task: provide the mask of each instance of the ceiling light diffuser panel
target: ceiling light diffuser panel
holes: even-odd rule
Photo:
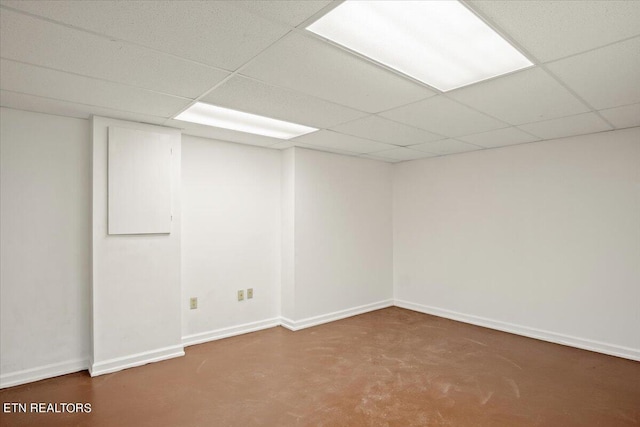
[[[174,118],[178,120],[260,135],[282,139],[289,139],[316,131],[319,129],[275,119],[216,106],[209,104],[198,102]]]
[[[306,28],[308,30],[338,44],[444,92],[531,66],[532,62],[459,1],[351,1],[347,0]]]

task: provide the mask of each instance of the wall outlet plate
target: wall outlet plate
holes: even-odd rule
[[[247,299],[252,299],[253,297],[253,288],[248,288],[247,291]]]
[[[190,309],[197,309],[198,305],[197,297],[194,297],[190,298]]]
[[[244,299],[244,290],[238,290],[237,295],[238,301],[243,301]]]

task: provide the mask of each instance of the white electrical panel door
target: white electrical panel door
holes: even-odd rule
[[[171,135],[109,126],[108,133],[108,234],[148,234],[171,233]]]

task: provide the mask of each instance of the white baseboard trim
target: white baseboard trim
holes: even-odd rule
[[[206,332],[188,335],[183,337],[182,341],[184,347],[203,343],[239,335],[279,326],[281,321],[277,317],[260,321],[252,322],[236,326],[222,328]]]
[[[293,331],[297,330],[295,326],[295,322],[292,320],[285,317],[281,317],[280,320],[280,325],[285,328],[289,330]]]
[[[67,361],[14,372],[0,375],[0,389],[19,385],[32,382],[77,372],[88,369],[89,361],[86,359],[79,359],[77,360]]]
[[[390,307],[394,305],[394,301],[391,299],[377,302],[334,312],[295,321],[284,317],[280,318],[282,326],[292,331],[295,331],[334,321],[384,308]]]
[[[182,345],[177,345],[91,364],[86,358],[47,365],[0,375],[0,389],[10,387],[77,372],[88,369],[92,377],[122,370],[128,368],[177,357],[184,356],[184,347],[266,329],[280,325],[290,330],[295,331],[384,308],[394,306],[488,328],[564,345],[637,361],[640,361],[640,350],[528,327],[448,310],[400,300],[386,300],[374,303],[295,321],[284,317],[273,318],[186,336],[182,338]]]
[[[281,325],[288,329],[294,331],[388,307],[393,306],[393,299],[365,305],[296,321],[279,317],[244,324],[185,336],[181,339],[183,344],[94,363],[86,359],[59,363],[0,375],[0,388],[4,388],[41,380],[84,370],[88,370],[92,377],[115,372],[125,369],[177,357],[184,356],[184,347],[275,327]]]
[[[635,349],[567,335],[490,319],[478,316],[470,315],[448,310],[400,300],[395,300],[395,305],[399,307],[423,313],[437,316],[492,329],[568,346],[628,359],[638,361],[640,361],[640,349]]]
[[[132,367],[141,366],[150,363],[169,359],[185,355],[183,345],[179,345],[171,346],[158,349],[122,357],[110,359],[89,365],[89,372],[92,377],[115,372]]]

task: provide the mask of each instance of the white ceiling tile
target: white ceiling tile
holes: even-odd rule
[[[288,89],[277,87],[244,77],[236,76],[229,80],[206,96],[201,101],[224,107],[314,127],[323,128],[365,116],[365,113]]]
[[[540,60],[545,62],[599,47],[640,34],[640,1],[571,1],[561,0],[515,1],[511,0],[503,1],[479,1],[471,0],[469,4],[496,24]]]
[[[166,118],[105,108],[86,105],[46,98],[20,93],[0,90],[0,106],[15,109],[76,118],[87,119],[93,115],[97,115],[117,119],[160,125],[166,121]]]
[[[373,113],[391,108],[434,95],[432,91],[334,46],[311,37],[298,34],[290,34],[267,50],[248,65],[241,73],[275,85],[286,87],[311,95],[363,111]]]
[[[325,129],[294,142],[179,122],[189,132],[211,138],[256,145],[284,147],[292,144],[348,154],[381,152],[408,153],[397,146],[425,147],[445,154],[460,149],[500,146],[534,140],[522,130],[545,139],[611,129],[602,116],[619,128],[640,125],[640,1],[586,2],[582,1],[472,2],[477,9],[533,54],[547,61],[544,68],[533,68],[440,95],[423,86],[302,31],[287,32],[332,3],[330,1],[260,1],[256,0],[193,2],[163,1],[139,2],[103,1],[97,2],[0,0],[3,8],[0,16],[1,102],[8,107],[85,118],[92,114],[151,123],[163,122],[228,76],[229,71],[255,58],[246,68],[247,77],[237,75],[206,96],[205,102]],[[600,112],[601,116],[590,113],[558,80]]]
[[[0,16],[0,50],[4,58],[108,80],[175,95],[194,98],[212,87],[226,77],[229,73],[125,42],[116,41],[8,10],[3,10]]]
[[[375,154],[365,154],[358,157],[363,158],[364,158],[372,160],[380,161],[388,163],[397,163],[403,161],[401,160],[383,157],[376,156]]]
[[[640,37],[632,39],[579,55],[548,64],[548,68],[596,109],[603,109],[636,103],[640,103]],[[640,29],[640,20],[637,25]]]
[[[480,150],[482,147],[477,146],[453,139],[446,139],[444,140],[426,143],[408,147],[410,149],[423,151],[434,154],[441,155],[452,154],[464,152]]]
[[[401,147],[393,149],[377,152],[369,156],[375,157],[377,159],[400,161],[412,160],[417,159],[437,156],[438,154],[429,153],[429,152],[413,150],[405,147]]]
[[[617,128],[625,128],[629,127],[640,126],[640,103],[609,109],[601,110],[598,112]]]
[[[0,63],[0,89],[71,102],[126,111],[154,116],[169,117],[187,105],[190,101],[185,99],[157,93],[142,89],[71,74],[2,59]]]
[[[318,151],[326,152],[350,156],[359,156],[359,153],[351,151],[343,150],[338,148],[325,146],[315,146],[310,144],[306,144],[302,142],[296,142],[294,147],[296,147]]]
[[[234,4],[274,21],[294,27],[299,25],[319,11],[324,7],[331,3],[331,0],[324,0],[320,1],[312,0],[271,0],[267,1],[261,0],[235,0]]]
[[[463,103],[514,125],[538,121],[590,111],[586,106],[543,70],[537,67],[526,70],[496,79],[459,89],[448,93],[449,96]]]
[[[275,138],[226,129],[203,125],[171,119],[166,121],[166,125],[181,129],[184,134],[202,137],[217,140],[259,146],[268,147],[282,142],[284,140]]]
[[[147,46],[182,57],[230,70],[234,70],[288,32],[289,28],[275,23],[237,6],[230,1],[68,1],[41,1],[21,0],[17,1],[3,1],[5,5],[80,28]]]
[[[332,127],[332,129],[342,133],[369,139],[390,144],[404,146],[443,139],[443,137],[412,126],[409,126],[373,115],[336,126]]]
[[[363,154],[395,148],[395,146],[335,132],[327,130],[321,130],[292,139],[293,142],[306,144],[320,148],[325,147],[331,149],[336,149],[350,152]]]
[[[612,129],[608,124],[594,113],[585,113],[578,115],[544,121],[535,123],[531,123],[519,126],[520,129],[535,135],[543,139],[551,139],[598,132]]]
[[[388,111],[380,114],[385,117],[438,134],[453,137],[481,132],[508,126],[506,124],[442,96],[437,96],[422,101]]]
[[[514,127],[510,127],[477,134],[469,135],[457,138],[462,141],[487,148],[504,146],[530,142],[538,140],[540,139]]]

